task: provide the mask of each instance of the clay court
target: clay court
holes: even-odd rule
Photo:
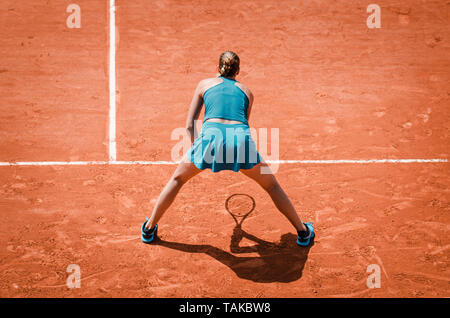
[[[258,1],[86,0],[0,1],[0,204],[0,297],[450,297],[450,152],[450,60],[450,3],[446,1],[395,0],[359,1],[322,1],[264,0]],[[292,200],[302,220],[315,222],[316,238],[311,248],[297,247],[295,231],[259,186],[241,173],[204,171],[186,184],[159,224],[160,240],[149,246],[140,242],[140,227],[176,166],[170,153],[177,142],[170,137],[175,128],[183,128],[194,89],[201,78],[214,77],[218,58],[225,49],[237,52],[241,59],[241,73],[236,77],[256,95],[249,126],[256,128],[279,128],[279,158],[267,158],[279,163],[276,177]],[[225,200],[237,192],[253,197],[257,205],[239,230],[225,207]],[[381,9],[381,28],[367,28],[367,5],[377,3]],[[66,21],[70,14],[65,10],[73,2],[81,8],[81,28],[68,28]],[[81,270],[81,288],[67,288],[68,265],[77,264]],[[368,268],[372,264],[379,265],[381,288],[367,288]]]

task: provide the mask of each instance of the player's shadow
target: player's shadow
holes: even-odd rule
[[[282,235],[280,242],[274,243],[265,241],[257,237],[246,232],[239,225],[235,227],[231,240],[230,249],[231,253],[210,245],[203,245],[189,244],[166,241],[159,239],[153,243],[169,248],[190,253],[203,253],[208,255],[227,266],[235,272],[238,277],[260,283],[284,282],[285,283],[301,279],[304,266],[307,259],[310,248],[313,244],[313,241],[309,247],[301,247],[296,244],[296,240],[297,236],[291,233]],[[255,245],[249,246],[240,246],[243,237],[256,243]],[[259,256],[238,256],[234,254],[257,253]]]

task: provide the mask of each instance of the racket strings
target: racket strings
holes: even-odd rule
[[[252,213],[255,207],[255,200],[250,196],[246,194],[234,194],[227,198],[225,206],[228,212],[232,215],[236,217],[245,217]]]

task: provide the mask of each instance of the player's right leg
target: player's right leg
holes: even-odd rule
[[[296,211],[289,198],[282,188],[273,174],[274,173],[266,173],[270,171],[269,166],[264,162],[261,163],[248,170],[242,169],[240,170],[243,174],[257,182],[270,196],[278,209],[290,222],[296,229],[299,235],[299,245],[305,246],[304,243],[309,244],[310,239],[313,235],[312,225],[308,224],[304,224],[300,219]],[[264,166],[265,173],[261,173],[261,167]],[[303,236],[307,239],[303,243]]]

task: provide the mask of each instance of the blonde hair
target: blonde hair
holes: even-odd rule
[[[219,60],[219,72],[221,76],[226,77],[231,77],[235,76],[239,69],[240,65],[240,60],[237,54],[231,51],[226,51],[221,54]]]

